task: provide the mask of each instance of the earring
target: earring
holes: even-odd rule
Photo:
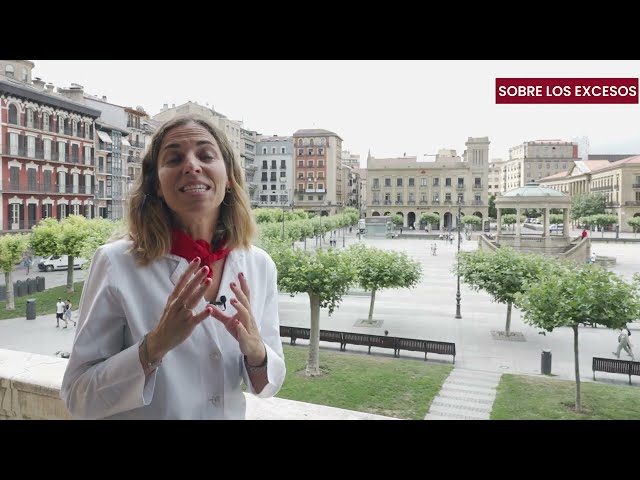
[[[226,193],[228,194],[232,192],[232,191],[231,187],[227,187],[226,189]]]

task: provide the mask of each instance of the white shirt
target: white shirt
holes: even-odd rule
[[[101,418],[124,419],[244,419],[246,406],[241,387],[241,379],[247,386],[247,392],[255,394],[246,370],[238,343],[218,320],[212,317],[205,319],[184,342],[166,354],[160,367],[146,378],[139,357],[139,346],[144,335],[154,328],[161,318],[169,296],[188,263],[184,258],[169,254],[144,267],[138,266],[128,251],[132,241],[120,240],[100,247],[94,256],[80,300],[78,326],[67,368],[61,385],[61,397],[74,418],[89,419]],[[249,285],[252,311],[266,347],[268,383],[257,397],[272,397],[280,390],[286,373],[279,329],[277,275],[275,264],[265,251],[255,247],[245,250],[235,249],[227,257],[218,294],[227,296],[225,313],[232,316],[236,311],[229,301],[234,296],[229,287],[230,281],[238,282],[238,273],[243,272]],[[208,303],[202,298],[195,311],[201,312]]]
[[[64,313],[65,309],[65,303],[62,301],[60,301],[56,303],[56,313]]]

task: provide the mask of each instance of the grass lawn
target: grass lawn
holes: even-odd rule
[[[581,393],[583,412],[579,414],[573,411],[575,404],[575,381],[508,374],[504,374],[497,389],[497,395],[491,415],[491,419],[506,420],[517,420],[521,419],[534,420],[583,420],[640,419],[640,388],[633,386],[616,385],[588,382],[581,382]]]
[[[55,313],[57,300],[60,296],[65,301],[68,297],[71,301],[75,311],[78,307],[84,282],[74,282],[74,293],[70,294],[66,293],[66,285],[55,287],[37,293],[25,295],[27,296],[14,299],[16,308],[13,310],[6,310],[6,301],[0,301],[0,320],[22,317],[26,317],[26,303],[27,299],[36,298],[36,314],[39,315]]]
[[[424,419],[432,402],[453,367],[449,365],[444,365],[415,360],[381,357],[320,349],[320,364],[323,375],[314,378],[303,376],[308,355],[308,345],[289,346],[283,345],[287,371],[283,386],[277,396],[283,398],[363,412],[405,419]]]

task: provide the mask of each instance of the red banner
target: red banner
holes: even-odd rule
[[[496,104],[638,104],[638,78],[496,78]]]

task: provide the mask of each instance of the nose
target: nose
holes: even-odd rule
[[[199,160],[197,157],[192,151],[185,158],[182,167],[182,173],[185,174],[191,173],[195,174],[203,172]]]

